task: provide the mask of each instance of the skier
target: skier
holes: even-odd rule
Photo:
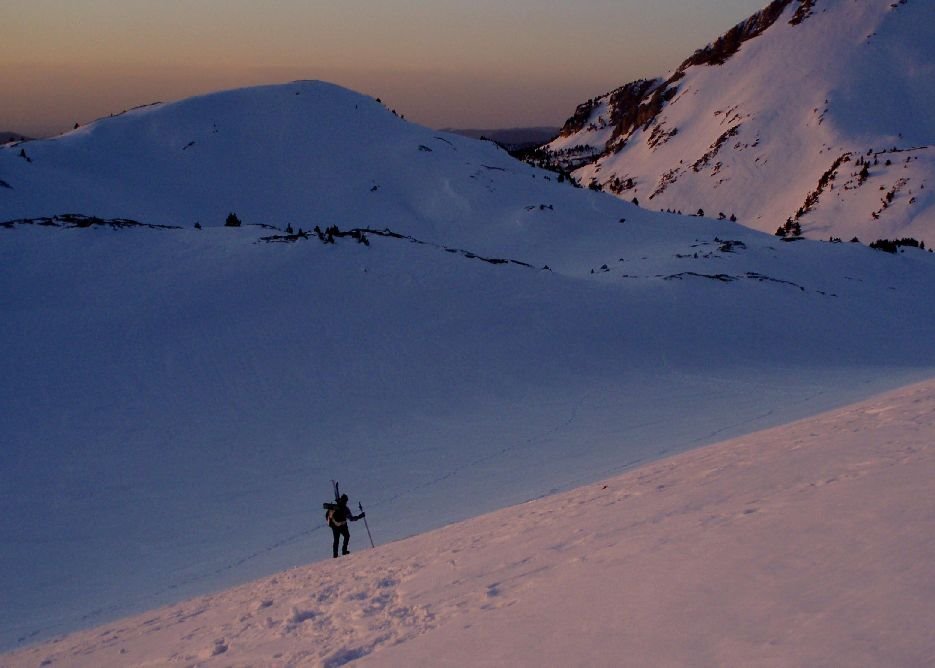
[[[327,521],[333,532],[333,557],[337,559],[338,555],[339,540],[343,535],[343,543],[342,554],[345,555],[349,554],[348,545],[350,535],[347,521],[357,521],[365,517],[363,510],[359,515],[355,516],[347,506],[348,498],[347,494],[342,494],[333,508],[328,510],[326,517]]]

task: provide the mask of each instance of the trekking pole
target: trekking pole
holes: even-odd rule
[[[369,537],[372,548],[376,548],[375,547],[366,517],[364,517],[365,526]],[[359,508],[362,514],[364,513],[361,502],[359,502]]]

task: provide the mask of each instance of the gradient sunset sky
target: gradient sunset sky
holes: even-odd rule
[[[227,88],[304,79],[324,79],[380,98],[411,120],[434,127],[489,128],[562,124],[580,102],[638,78],[664,75],[693,52],[767,4],[764,0],[398,0],[326,2],[305,0],[1,0],[0,23],[0,129],[41,137],[138,105]]]

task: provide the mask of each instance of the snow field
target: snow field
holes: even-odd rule
[[[32,163],[0,151],[1,219],[76,211],[181,226],[182,230],[52,227],[26,223],[0,225],[0,545],[0,648],[13,648],[252,580],[331,555],[320,509],[334,477],[367,508],[377,542],[384,543],[602,479],[659,457],[795,420],[933,375],[932,255],[912,249],[894,256],[854,244],[788,243],[725,221],[653,214],[611,197],[562,185],[485,144],[406,124],[368,98],[318,82],[228,92],[141,110],[27,147]],[[389,228],[404,238],[369,234],[369,246],[342,236],[331,246],[312,236],[265,244],[260,237],[283,236],[287,222],[295,227]],[[241,229],[219,227],[232,209],[246,221]],[[351,546],[356,552],[366,540],[358,526]],[[523,261],[492,265],[481,258]]]
[[[318,510],[335,476],[374,513],[376,539],[385,542],[597,479],[654,458],[807,415],[922,377],[931,366],[928,253],[888,256],[863,248],[817,244],[772,247],[770,238],[704,220],[697,229],[673,221],[668,245],[659,227],[635,221],[625,233],[635,238],[572,247],[543,247],[544,259],[568,273],[485,263],[405,241],[374,238],[369,248],[345,239],[333,248],[313,241],[287,245],[256,245],[261,230],[62,230],[23,226],[4,232],[3,386],[2,520],[3,643],[7,648],[251,579],[330,554]],[[721,252],[709,224],[747,239],[747,250]],[[729,283],[706,277],[724,273],[741,277],[753,270],[797,285],[742,278]],[[590,275],[607,257],[614,270]],[[663,280],[686,269],[698,275]],[[699,258],[676,258],[683,248]],[[615,254],[635,258],[614,265]]]
[[[230,590],[169,606],[2,657],[5,665],[135,666],[140,665],[405,665],[428,666],[509,665],[703,666],[778,665],[919,666],[932,656],[935,511],[929,484],[935,469],[935,383],[928,381],[815,417],[657,461],[603,482],[502,510],[341,559],[293,569]]]

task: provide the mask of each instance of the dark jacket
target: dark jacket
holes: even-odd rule
[[[328,521],[329,526],[338,527],[345,525],[348,520],[353,521],[357,521],[363,517],[363,514],[355,516],[350,510],[345,503],[338,502],[333,509],[329,510],[326,516]]]

